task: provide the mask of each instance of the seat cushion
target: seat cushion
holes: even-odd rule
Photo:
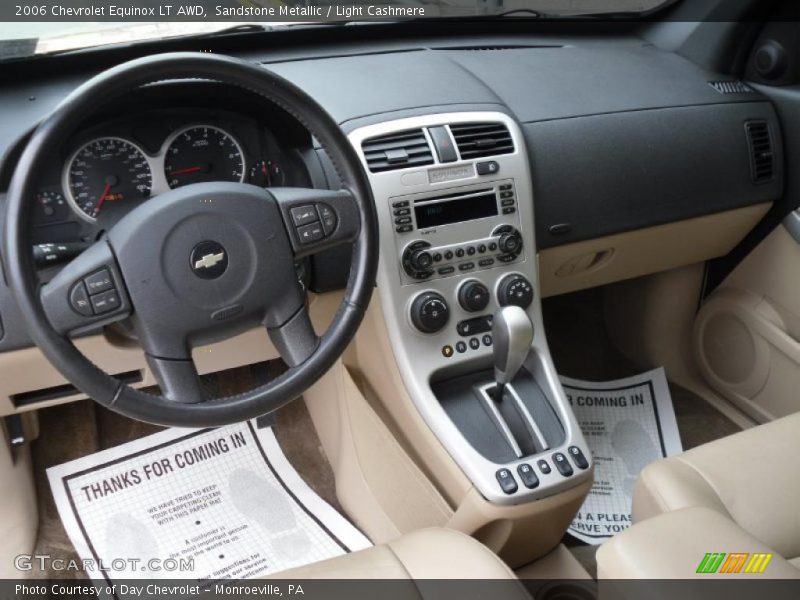
[[[382,545],[276,574],[272,577],[283,579],[492,579],[516,580],[516,576],[504,562],[487,548],[469,536],[451,529],[432,528],[415,531]],[[528,598],[519,584],[520,598]]]
[[[705,507],[728,517],[745,531],[790,560],[800,556],[800,470],[796,462],[800,452],[800,413],[692,449],[681,455],[653,463],[643,470],[634,491],[633,504],[633,520],[637,523],[663,513],[689,507]]]

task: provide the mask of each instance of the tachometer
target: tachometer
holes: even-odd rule
[[[69,201],[81,216],[91,221],[96,220],[106,203],[147,199],[150,195],[152,184],[152,172],[144,152],[134,144],[121,138],[109,137],[94,140],[79,148],[68,163],[65,178]]]
[[[216,127],[205,125],[191,126],[179,132],[170,143],[165,156],[165,173],[169,187],[174,188],[194,183],[214,181],[226,181],[243,182],[245,172],[243,152],[238,142],[228,133]]]

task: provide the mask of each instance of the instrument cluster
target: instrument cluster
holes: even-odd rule
[[[296,181],[297,165],[290,165],[286,171],[283,165],[296,159],[289,158],[274,133],[251,119],[235,117],[222,118],[199,114],[183,121],[172,115],[144,115],[139,118],[92,128],[75,136],[61,154],[60,164],[49,174],[44,174],[42,186],[35,200],[34,224],[49,225],[75,221],[101,228],[117,220],[141,203],[169,190],[196,183],[216,181],[246,182],[262,187],[303,184]]]

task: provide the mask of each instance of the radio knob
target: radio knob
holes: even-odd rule
[[[523,276],[511,274],[504,277],[498,285],[498,301],[501,306],[507,306],[512,305],[527,309],[533,301],[534,293],[532,284]]]
[[[431,334],[439,331],[445,327],[449,319],[449,308],[444,297],[435,292],[425,292],[416,297],[411,306],[411,318],[412,322],[417,329],[423,333]]]
[[[479,281],[475,280],[468,280],[459,288],[458,299],[459,303],[464,310],[470,312],[478,312],[486,309],[490,300],[490,293],[487,287]]]
[[[514,229],[510,231],[506,232],[501,235],[498,244],[499,250],[504,254],[517,256],[521,252],[522,248],[522,238],[519,232]]]
[[[430,249],[430,243],[419,240],[409,245],[403,253],[402,260],[402,265],[406,273],[411,277],[418,279],[425,279],[429,277],[433,274],[432,266],[434,261]]]

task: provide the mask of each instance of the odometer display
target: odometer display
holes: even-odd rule
[[[194,183],[217,181],[241,182],[244,178],[245,169],[243,152],[237,141],[229,134],[223,130],[212,126],[198,125],[186,129],[178,133],[169,145],[165,157],[164,170],[170,188],[175,188]]]
[[[108,137],[95,140],[84,145],[75,153],[67,168],[66,175],[66,183],[68,198],[79,213],[89,220],[96,220],[107,203],[139,201],[149,198],[152,187],[152,172],[146,157],[142,150],[129,141],[119,138]]]

